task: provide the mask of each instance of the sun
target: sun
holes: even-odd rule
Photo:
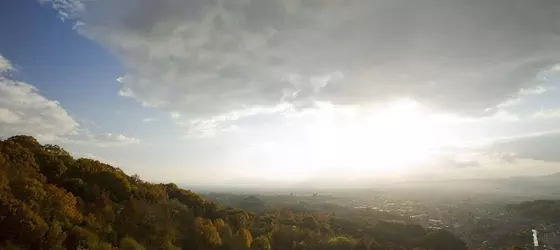
[[[419,164],[427,160],[436,148],[445,141],[444,128],[432,122],[428,113],[418,103],[411,101],[399,101],[380,108],[362,109],[354,114],[352,119],[348,119],[343,122],[324,124],[320,126],[322,130],[318,139],[318,147],[324,159],[324,163],[338,166],[337,168],[356,173],[388,173],[401,171]]]
[[[272,139],[262,143],[256,143],[239,157],[240,165],[250,160],[252,164],[258,163],[261,168],[253,174],[285,180],[324,178],[351,178],[392,176],[397,177],[429,161],[435,151],[449,140],[449,129],[435,119],[433,114],[419,103],[406,100],[381,105],[369,106],[338,106],[330,104],[320,103],[316,109],[299,116],[289,117],[295,120],[292,125],[264,133]],[[258,137],[251,140],[260,141]]]

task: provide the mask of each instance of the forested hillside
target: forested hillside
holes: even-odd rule
[[[508,210],[511,212],[519,213],[522,217],[542,220],[550,222],[558,222],[560,219],[560,200],[536,200],[532,201],[528,201],[517,204],[511,204],[507,206]]]
[[[219,249],[342,249],[466,249],[465,244],[447,231],[440,230],[430,231],[418,226],[383,221],[383,215],[366,211],[348,215],[337,215],[326,212],[302,212],[285,208],[279,209],[270,208],[261,212],[251,213],[230,208],[207,201],[191,191],[178,188],[175,184],[154,184],[142,181],[138,176],[129,176],[119,169],[95,160],[81,158],[75,159],[63,149],[54,145],[42,145],[30,136],[16,136],[0,142],[0,249],[192,249],[196,250]]]

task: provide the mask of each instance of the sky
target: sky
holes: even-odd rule
[[[313,180],[372,183],[389,180],[471,178],[499,178],[521,175],[542,175],[560,172],[560,38],[560,1],[552,0],[264,0],[23,0],[6,0],[0,10],[0,137],[5,138],[18,134],[33,135],[42,143],[60,144],[76,157],[93,158],[113,165],[149,181],[188,184],[242,184],[299,183]]]

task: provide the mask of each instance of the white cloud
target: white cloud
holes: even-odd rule
[[[499,110],[505,108],[511,107],[522,104],[528,96],[532,96],[544,94],[546,92],[550,90],[550,89],[541,85],[539,85],[529,88],[523,88],[518,91],[514,96],[500,103],[494,108],[490,108],[489,110]]]
[[[82,156],[82,157],[95,160],[105,163],[108,163],[108,161],[101,157],[94,155],[96,154],[90,153],[85,153],[80,155]]]
[[[533,117],[536,118],[553,118],[560,117],[560,109],[543,109],[533,114]]]
[[[543,161],[560,162],[560,156],[557,152],[557,146],[560,142],[560,131],[556,130],[530,133],[515,136],[500,138],[490,139],[480,143],[459,149],[457,152],[466,152],[482,154],[494,157],[499,159],[503,162],[510,164],[514,163],[519,159],[529,159]]]
[[[141,120],[144,122],[152,122],[159,121],[159,120],[158,118],[148,117],[150,118],[145,118]]]
[[[0,121],[7,124],[15,124],[20,121],[21,121],[21,119],[20,115],[16,114],[9,110],[8,109],[0,108]]]
[[[122,163],[121,165],[120,162],[108,159],[104,157],[99,156],[97,153],[92,153],[88,152],[84,153],[77,153],[73,152],[72,155],[76,158],[83,158],[95,160],[99,161],[103,163],[111,165],[114,167],[122,167]]]
[[[240,130],[239,125],[231,124],[243,118],[281,113],[287,110],[293,110],[293,108],[288,102],[271,107],[255,107],[239,110],[235,110],[219,115],[195,119],[177,120],[177,124],[186,128],[187,132],[187,137],[191,137],[197,138],[213,136],[221,132],[230,132]],[[177,115],[176,119],[179,119]]]
[[[26,83],[13,80],[3,74],[13,68],[9,62],[4,58],[0,56],[0,135],[5,136],[10,136],[18,134],[23,134],[35,136],[40,140],[52,140],[77,133],[79,125],[57,101],[50,100],[40,95],[38,90],[32,85]]]
[[[114,1],[81,1],[51,1],[63,16],[74,16],[81,23],[76,29],[82,34],[101,43],[121,59],[129,73],[119,79],[122,96],[133,98],[145,105],[178,112],[193,117],[218,115],[255,106],[274,106],[282,102],[290,102],[296,106],[318,100],[342,104],[357,104],[385,101],[387,97],[409,97],[435,108],[461,114],[489,115],[484,110],[493,108],[517,94],[522,89],[530,89],[537,85],[535,78],[540,72],[557,65],[560,58],[557,41],[560,1],[497,0],[493,1],[403,0],[372,1],[368,0],[334,1],[308,0],[216,1],[196,0],[191,1],[173,0],[162,1],[142,0]]]
[[[36,137],[39,141],[46,142],[62,142],[91,145],[100,147],[119,146],[123,146],[140,143],[138,139],[127,137],[121,134],[114,134],[110,133],[93,135],[89,133],[87,127],[83,127],[73,118],[68,113],[57,101],[49,100],[41,95],[36,87],[32,85],[10,79],[5,74],[12,70],[13,68],[10,62],[0,55],[0,136],[5,137],[21,134],[30,135]]]
[[[545,93],[548,89],[543,86],[539,85],[531,88],[527,88],[521,89],[519,91],[519,95],[537,95]]]
[[[75,17],[79,12],[83,12],[85,9],[85,5],[79,0],[40,0],[38,1],[42,4],[48,4],[52,5],[53,8],[57,9],[59,13],[59,17],[63,20]]]
[[[134,144],[139,144],[140,140],[135,138],[124,136],[126,135],[121,134],[105,133],[106,134],[101,134],[90,136],[90,140],[86,141],[89,144],[102,147],[117,146],[126,146]]]
[[[455,169],[475,167],[480,167],[482,162],[479,162],[480,158],[478,155],[469,155],[466,159],[459,154],[436,154],[431,156],[431,159],[425,163],[420,165],[425,169]]]
[[[536,133],[496,142],[491,147],[492,151],[497,152],[503,152],[513,154],[519,158],[525,158],[546,161],[560,161],[560,154],[558,154],[557,145],[560,145],[560,131],[551,131],[549,132]]]
[[[0,56],[0,74],[11,71],[15,70],[14,69],[11,63],[5,58],[1,55]]]
[[[95,134],[87,134],[80,137],[69,138],[65,138],[59,141],[71,144],[85,145],[97,147],[117,147],[128,146],[140,143],[140,140],[136,138],[126,136],[122,134],[109,133]]]
[[[505,111],[498,111],[492,116],[488,119],[495,119],[503,121],[510,122],[518,121],[519,119],[519,117],[517,115],[509,113]]]
[[[509,122],[516,122],[520,120],[519,116],[503,110],[498,110],[490,116],[482,117],[469,117],[459,116],[451,114],[436,114],[430,117],[434,122],[440,122],[448,125],[467,124],[479,125],[483,123],[491,123],[504,122],[508,123]]]

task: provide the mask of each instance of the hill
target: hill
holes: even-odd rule
[[[536,200],[532,201],[527,201],[516,204],[508,204],[507,209],[511,212],[519,213],[521,217],[535,219],[546,221],[550,223],[558,223],[560,220],[560,200]]]
[[[490,195],[492,194],[508,196],[508,199],[518,197],[520,201],[535,199],[560,199],[560,172],[548,175],[532,176],[517,176],[505,178],[479,178],[475,179],[421,180],[413,180],[405,182],[399,182],[384,186],[384,188],[391,189],[398,189],[425,190],[431,192],[436,191],[440,193],[444,192],[453,193],[473,194],[478,195]]]
[[[126,175],[122,170],[95,160],[82,158],[75,159],[63,149],[55,145],[42,145],[31,136],[16,136],[0,142],[0,249],[192,249],[196,250],[227,249],[391,249],[465,249],[466,244],[445,230],[427,230],[419,226],[383,221],[395,217],[367,210],[351,213],[342,216],[323,212],[299,212],[286,208],[278,209],[270,208],[258,213],[252,213],[223,206],[206,200],[193,192],[179,188],[174,184],[154,184],[143,181],[137,176]]]

